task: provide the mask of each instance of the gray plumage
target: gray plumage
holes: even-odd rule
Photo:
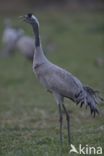
[[[33,38],[30,37],[26,35],[25,35],[21,36],[21,37],[16,43],[16,47],[21,54],[22,54],[27,58],[31,60],[33,60],[34,50],[35,47]]]
[[[2,51],[2,56],[8,56],[12,54],[13,53],[16,46],[16,43],[17,41],[23,34],[24,33],[23,30],[12,26],[11,20],[9,19],[5,19],[4,24],[4,29],[2,37],[3,48]]]
[[[18,28],[12,26],[12,23],[10,19],[5,19],[4,24],[4,31],[2,37],[3,48],[2,51],[2,56],[9,56],[14,53],[15,50],[19,51],[24,56],[28,59],[31,60],[33,60],[34,48],[34,42],[33,38],[30,37],[24,34],[24,31],[22,29]]]
[[[79,102],[81,107],[84,104],[86,107],[89,106],[92,114],[95,116],[96,113],[99,113],[98,109],[96,104],[104,100],[99,96],[98,92],[95,91],[89,87],[85,86],[74,76],[69,72],[52,63],[46,58],[42,49],[40,38],[39,29],[39,23],[37,18],[30,13],[28,15],[22,16],[23,20],[28,23],[32,25],[33,30],[35,37],[35,46],[33,64],[33,70],[40,82],[46,89],[54,95],[57,105],[58,105],[60,118],[59,117],[60,123],[60,139],[62,143],[62,120],[63,122],[62,108],[65,112],[67,121],[68,135],[68,140],[70,144],[70,115],[66,108],[64,104],[64,97],[68,98],[75,102],[77,104],[79,104]]]
[[[4,29],[2,37],[2,40],[3,44],[7,44],[11,42],[14,42],[17,38],[17,29],[12,26],[12,23],[10,19],[5,19],[4,24]]]

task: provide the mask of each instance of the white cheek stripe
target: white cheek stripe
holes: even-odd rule
[[[38,25],[39,27],[39,22],[37,18],[33,15],[32,16],[32,17],[36,22]]]

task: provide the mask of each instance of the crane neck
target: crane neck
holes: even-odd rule
[[[35,48],[34,53],[33,64],[33,68],[35,68],[35,69],[41,65],[48,61],[44,54],[44,52],[43,52],[40,38],[39,29],[39,25],[35,23],[36,24],[32,25],[34,34],[35,36]]]
[[[39,28],[38,24],[34,24],[33,26],[33,30],[35,37],[35,47],[40,47],[40,41]]]

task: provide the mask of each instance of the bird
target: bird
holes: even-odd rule
[[[33,38],[29,36],[24,34],[25,35],[23,35],[17,40],[16,45],[16,50],[17,48],[19,52],[23,54],[26,58],[32,61],[33,61],[34,50],[35,46],[34,43],[34,39]]]
[[[48,59],[45,55],[43,50],[42,47],[41,39],[40,34],[40,26],[38,18],[31,13],[28,13],[19,17],[23,19],[22,20],[31,25],[35,38],[35,45],[33,61],[33,66],[32,64],[33,71],[37,78],[46,90],[50,92],[54,96],[56,103],[58,107],[59,112],[60,134],[60,142],[62,145],[63,141],[62,127],[63,123],[63,111],[65,112],[67,124],[68,137],[68,141],[69,145],[71,143],[70,124],[70,113],[67,109],[64,103],[64,98],[67,98],[71,100],[78,105],[79,103],[81,107],[84,105],[87,107],[89,107],[91,111],[91,114],[95,117],[96,114],[99,114],[99,111],[97,107],[97,104],[103,101],[104,101],[104,99],[100,96],[99,92],[86,85],[82,84],[82,82],[70,72],[54,64],[50,61]]]
[[[34,48],[34,42],[33,38],[27,35],[26,36],[24,30],[19,28],[20,27],[14,27],[12,24],[12,23],[11,19],[7,18],[6,18],[4,22],[4,30],[2,38],[2,42],[4,46],[4,48],[2,50],[2,55],[5,56],[9,56],[14,53],[15,50],[19,52],[24,55],[27,59],[32,61],[33,60]]]
[[[2,56],[8,56],[13,53],[14,53],[14,51],[15,49],[26,57],[27,59],[32,61],[33,60],[34,48],[34,42],[33,38],[27,35],[25,35],[24,30],[18,27],[14,27],[12,24],[11,20],[8,17],[6,20],[5,18],[4,25],[4,30],[2,38],[2,42],[4,46],[3,50],[2,51]]]
[[[14,51],[16,44],[17,40],[24,34],[24,31],[21,29],[17,27],[13,27],[12,24],[11,20],[8,18],[6,18],[4,22],[4,30],[2,36],[3,49],[2,50],[2,56],[10,56]]]

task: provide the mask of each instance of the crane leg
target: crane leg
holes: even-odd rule
[[[60,128],[60,141],[62,145],[63,142],[62,129],[63,118],[61,105],[59,103],[58,107],[59,105],[59,116]]]
[[[65,104],[62,105],[66,115],[67,124],[68,134],[68,142],[70,145],[71,141],[70,130],[70,115],[65,106],[63,105]]]

